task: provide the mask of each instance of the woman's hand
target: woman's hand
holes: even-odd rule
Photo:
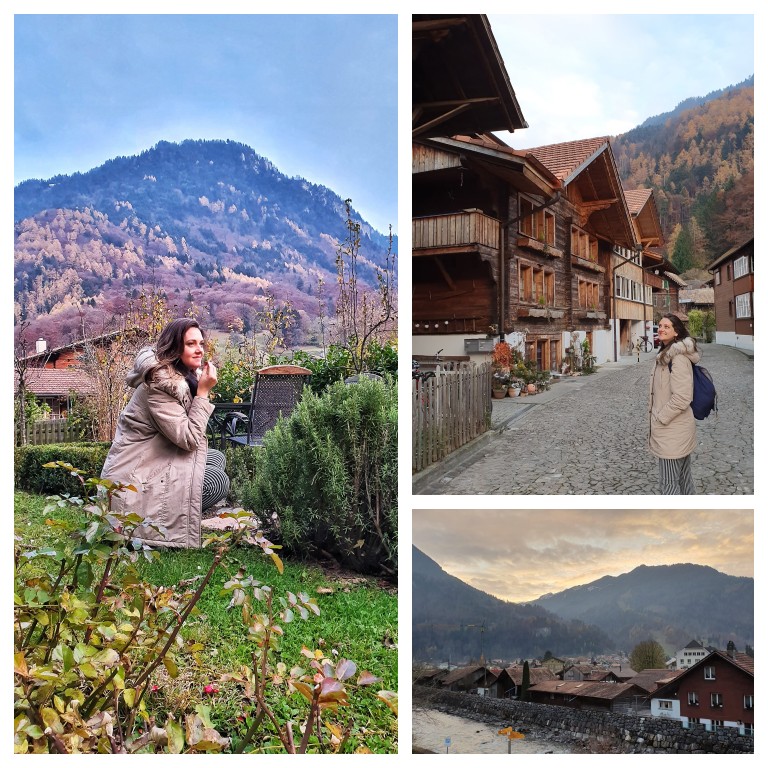
[[[217,370],[214,364],[210,360],[203,365],[198,383],[197,395],[203,397],[208,397],[210,391],[214,388],[218,381],[217,374]]]

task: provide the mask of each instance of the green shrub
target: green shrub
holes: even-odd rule
[[[277,534],[284,545],[295,551],[322,551],[330,554],[345,566],[365,573],[382,572],[395,573],[397,566],[397,389],[390,378],[383,382],[366,380],[350,386],[336,382],[320,395],[307,393],[288,419],[283,419],[266,435],[263,448],[257,451],[252,480],[244,484],[241,501],[245,507],[253,509],[265,524],[275,514],[277,522]]]
[[[89,476],[99,477],[111,443],[103,443],[71,443],[40,445],[29,445],[16,448],[14,455],[14,482],[17,489],[44,494],[80,494],[82,486],[78,479],[62,472],[52,472],[43,466],[48,463],[62,461],[80,468]]]
[[[230,489],[226,500],[233,505],[240,504],[245,486],[252,481],[255,473],[259,450],[246,449],[238,445],[231,444],[224,447],[224,452],[226,459],[226,472],[230,480]]]

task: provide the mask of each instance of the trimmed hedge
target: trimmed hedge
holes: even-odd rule
[[[14,448],[14,481],[16,489],[45,495],[62,494],[81,495],[82,487],[78,479],[61,469],[52,469],[43,467],[47,463],[57,461],[67,462],[86,473],[85,477],[99,477],[111,443],[68,443],[41,445],[30,445]]]

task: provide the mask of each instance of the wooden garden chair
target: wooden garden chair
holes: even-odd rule
[[[261,446],[266,432],[273,428],[280,416],[287,417],[293,410],[300,399],[304,388],[312,373],[309,369],[295,365],[284,364],[264,367],[257,372],[253,388],[251,404],[248,414],[238,412],[230,414],[227,419],[228,440],[236,444],[251,447]],[[242,422],[246,424],[246,432],[243,436],[235,433],[240,430],[237,425]]]

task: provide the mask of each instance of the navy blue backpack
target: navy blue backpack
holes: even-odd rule
[[[693,398],[691,402],[691,409],[696,420],[705,420],[713,410],[717,416],[717,392],[711,375],[707,369],[699,365],[692,363],[693,383]],[[670,374],[672,370],[672,365],[670,361],[669,366]]]

